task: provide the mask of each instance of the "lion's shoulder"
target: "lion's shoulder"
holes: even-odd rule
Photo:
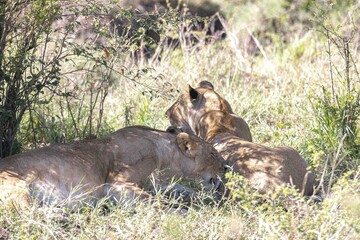
[[[238,116],[224,111],[214,110],[213,111],[209,111],[204,114],[200,120],[200,124],[198,130],[200,132],[207,132],[207,139],[211,139],[217,135],[224,133],[230,133],[237,137],[241,138],[247,141],[251,142],[252,138],[250,130],[248,125],[245,120]]]

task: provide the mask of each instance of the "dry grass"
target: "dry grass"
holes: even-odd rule
[[[359,154],[348,155],[349,150],[343,147],[339,139],[336,146],[341,154],[335,155],[319,139],[328,137],[317,133],[323,123],[316,117],[321,108],[314,108],[314,102],[323,98],[322,88],[330,90],[334,88],[338,96],[344,96],[345,64],[341,50],[333,43],[329,43],[329,39],[315,27],[309,27],[296,23],[299,28],[286,36],[286,41],[282,41],[282,33],[271,32],[271,44],[260,37],[267,34],[263,19],[239,20],[230,4],[237,1],[230,1],[223,8],[229,15],[227,32],[228,38],[223,41],[210,44],[199,44],[191,48],[164,49],[161,60],[137,61],[127,55],[112,55],[109,61],[113,60],[111,76],[104,101],[96,104],[93,113],[93,124],[97,124],[100,111],[102,115],[101,129],[96,133],[100,135],[124,126],[139,124],[166,130],[169,123],[165,116],[166,110],[188,84],[195,85],[202,80],[210,80],[214,85],[216,90],[229,101],[235,112],[246,119],[250,126],[255,142],[271,145],[289,145],[299,150],[316,169],[319,177],[323,174],[327,184],[332,172],[336,174],[330,186],[324,186],[332,191],[322,204],[315,204],[303,198],[289,194],[285,196],[294,198],[292,207],[286,208],[274,199],[274,206],[264,208],[262,204],[255,204],[251,196],[240,203],[228,202],[219,207],[206,204],[206,197],[201,198],[184,214],[141,203],[137,206],[111,206],[106,211],[100,206],[85,208],[78,213],[52,207],[34,208],[27,210],[12,211],[0,208],[0,238],[21,239],[360,239],[360,185]],[[67,85],[67,90],[73,91],[76,97],[67,99],[55,97],[50,104],[41,106],[35,111],[40,120],[37,126],[46,132],[39,141],[46,142],[56,142],[59,137],[67,141],[81,137],[74,133],[74,121],[81,130],[87,125],[82,120],[89,114],[90,104],[89,89],[100,91],[92,75],[71,75],[72,85]],[[355,26],[349,47],[353,58],[349,72],[352,88],[358,92],[360,83],[358,69],[359,39],[358,22]],[[342,27],[353,26],[349,19],[359,19],[359,6],[355,5],[344,15],[340,11],[332,14],[327,21],[342,21]],[[330,164],[343,155],[348,164],[341,168],[331,168]],[[286,12],[272,12],[262,17],[271,19],[278,15],[289,17]],[[255,53],[249,52],[249,38],[260,50]],[[354,147],[360,143],[359,133],[355,133]],[[26,132],[24,127],[21,135],[26,141]],[[339,31],[339,36],[347,36],[345,32]],[[100,72],[105,73],[107,69],[100,68]],[[259,15],[261,10],[254,8]],[[358,130],[360,125],[357,117]]]

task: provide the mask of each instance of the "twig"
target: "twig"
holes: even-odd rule
[[[330,78],[331,82],[332,96],[333,101],[334,101],[335,93],[334,87],[333,70],[331,55],[331,43],[330,39],[329,30],[327,29],[325,29],[326,31],[328,47],[328,53],[327,51],[329,58],[329,62]]]
[[[331,174],[329,180],[329,182],[327,194],[328,196],[330,193],[331,187],[334,175],[334,173],[339,164],[340,164],[341,160],[339,160],[340,152],[343,146],[345,138],[347,137],[347,134],[344,134],[344,135],[341,139],[337,150],[335,155],[333,159],[332,165],[332,169]]]

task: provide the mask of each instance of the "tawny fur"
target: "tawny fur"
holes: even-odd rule
[[[232,131],[235,135],[248,141],[252,141],[251,133],[248,125],[244,119],[234,114],[231,107],[227,101],[214,91],[211,83],[207,81],[203,81],[198,88],[194,89],[190,86],[186,92],[180,96],[178,100],[172,105],[166,113],[171,122],[171,124],[180,127],[184,132],[195,133],[195,129],[191,126],[200,121],[204,114],[210,111],[217,110],[219,111],[215,114],[221,115],[221,112],[225,113],[227,117],[221,116],[210,116],[216,118],[222,118],[221,126],[217,126],[227,131]],[[178,116],[186,117],[186,121],[178,121]],[[204,131],[204,129],[198,129],[198,131]]]
[[[308,164],[300,155],[297,151],[289,147],[278,147],[272,148],[251,142],[251,135],[248,127],[245,121],[238,116],[234,115],[227,101],[214,91],[211,83],[205,81],[200,83],[198,88],[194,89],[189,86],[189,90],[180,96],[179,100],[173,104],[171,108],[166,113],[172,125],[180,126],[185,132],[194,133],[201,138],[212,144],[225,160],[229,164],[233,166],[234,171],[248,179],[250,185],[262,193],[270,193],[282,186],[287,185],[293,185],[300,190],[303,195],[312,195],[315,182],[315,177],[314,173],[308,170]]]
[[[174,176],[183,176],[193,178],[201,177],[206,187],[211,187],[213,183],[223,171],[223,160],[212,146],[197,137],[182,133],[177,136],[168,132],[137,126],[124,128],[100,139],[76,142],[71,144],[54,145],[11,156],[0,160],[0,200],[4,203],[11,204],[28,205],[31,195],[41,201],[57,204],[70,198],[94,202],[98,199],[109,195],[112,200],[117,201],[124,198],[132,198],[136,196],[147,199],[149,195],[142,189],[149,175],[156,169],[160,170],[162,179]]]

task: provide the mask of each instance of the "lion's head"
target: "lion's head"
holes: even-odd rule
[[[182,132],[177,135],[176,139],[179,147],[181,151],[188,159],[184,159],[180,162],[181,166],[181,170],[184,176],[193,177],[200,176],[202,180],[202,183],[205,188],[223,191],[223,187],[221,183],[221,178],[223,178],[225,166],[225,162],[220,155],[211,144],[205,142],[196,136],[192,135]]]
[[[215,91],[213,85],[207,81],[202,81],[197,88],[192,88],[189,84],[188,88],[166,112],[166,114],[172,125],[179,127],[182,131],[195,134],[206,140],[209,136],[205,137],[198,133],[205,130],[202,128],[207,128],[205,132],[209,132],[214,129],[223,129],[220,131],[230,131],[235,135],[248,141],[252,141],[252,139],[248,124],[240,117],[234,114],[229,103]],[[216,123],[216,127],[210,125]],[[199,123],[203,123],[200,128]],[[209,124],[205,126],[204,122]]]
[[[172,125],[178,126],[182,128],[185,132],[193,132],[193,129],[189,126],[189,122],[195,121],[201,117],[205,113],[214,110],[218,110],[233,113],[233,112],[228,102],[215,92],[213,86],[210,82],[206,81],[202,81],[197,88],[193,88],[188,84],[188,88],[168,110],[167,109],[166,115],[170,120]]]

